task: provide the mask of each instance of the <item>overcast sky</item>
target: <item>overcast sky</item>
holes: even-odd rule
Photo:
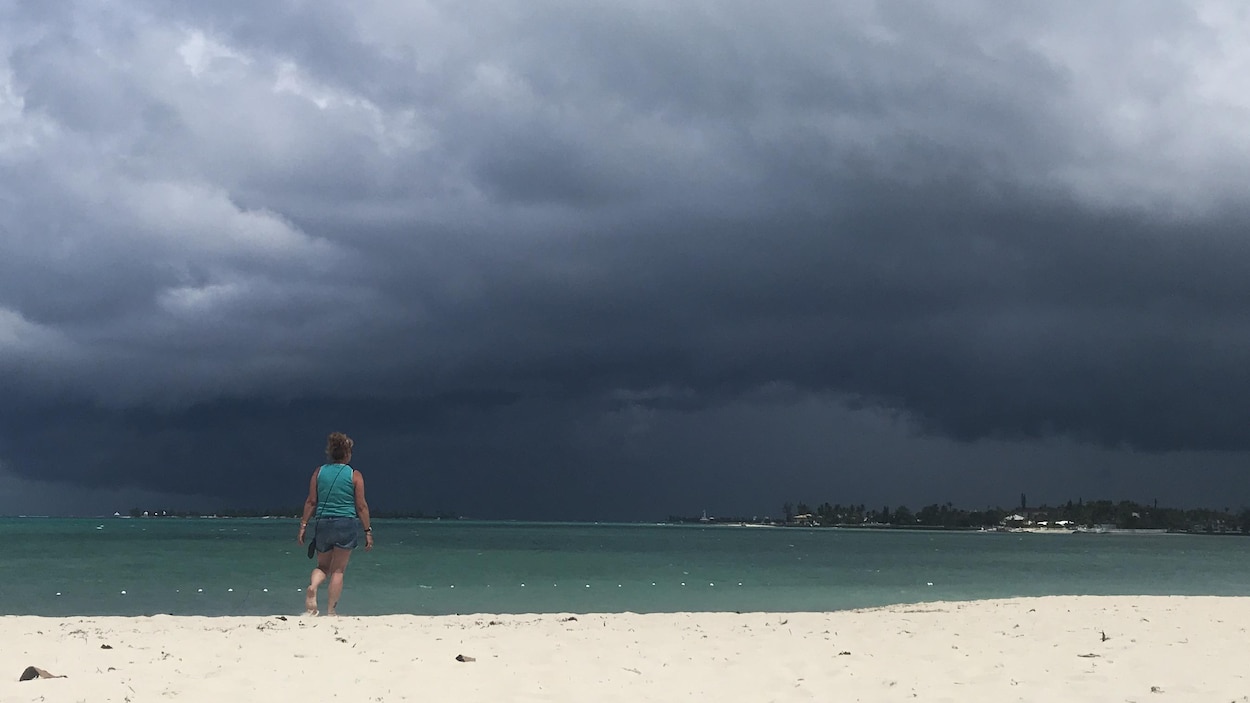
[[[656,519],[672,514],[777,514],[783,501],[978,506],[1104,498],[1216,507],[1250,506],[1250,8],[1244,2],[760,1],[453,1],[15,0],[0,6],[0,513],[110,513],[138,503],[207,508],[300,504],[330,430],[353,434],[374,508],[444,510],[485,518]]]

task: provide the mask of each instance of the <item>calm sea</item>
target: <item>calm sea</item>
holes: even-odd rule
[[[822,611],[937,600],[963,600],[1031,595],[1106,594],[1250,595],[1250,538],[1173,535],[1059,535],[598,524],[554,524],[374,520],[378,549],[353,555],[340,612],[347,615],[382,614],[729,611]],[[299,613],[311,563],[294,541],[297,523],[289,519],[107,519],[0,518],[10,545],[0,589],[0,614],[73,615],[223,615]]]

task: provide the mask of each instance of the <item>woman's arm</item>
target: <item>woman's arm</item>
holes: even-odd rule
[[[314,513],[318,502],[317,481],[320,467],[313,472],[310,482],[308,497],[305,502],[303,515],[300,521],[299,533],[297,541],[301,546],[304,542],[304,535],[308,522]]]
[[[365,532],[366,542],[365,547],[366,551],[371,550],[373,545],[373,537],[369,510],[365,495],[365,488],[363,476],[359,471],[353,471],[353,483],[357,515],[360,520]]]

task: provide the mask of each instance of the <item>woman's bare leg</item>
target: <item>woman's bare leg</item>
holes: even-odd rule
[[[305,613],[311,615],[318,615],[317,604],[317,596],[320,585],[326,579],[331,567],[334,549],[329,552],[318,553],[318,566],[312,570],[310,577],[310,585],[306,588]]]
[[[327,615],[336,615],[336,609],[343,587],[344,573],[353,550],[336,547],[329,553],[332,557],[328,566],[329,578],[327,609]]]

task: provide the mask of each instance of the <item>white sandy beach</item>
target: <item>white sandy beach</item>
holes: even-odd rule
[[[51,618],[9,616],[0,618],[0,702],[278,701],[674,701],[691,699],[725,701],[1172,701],[1249,701],[1250,598],[1180,597],[1049,597],[963,603],[935,603],[833,613],[722,613],[566,615],[392,616],[352,618],[249,617]],[[34,665],[65,678],[17,681],[24,668]]]

